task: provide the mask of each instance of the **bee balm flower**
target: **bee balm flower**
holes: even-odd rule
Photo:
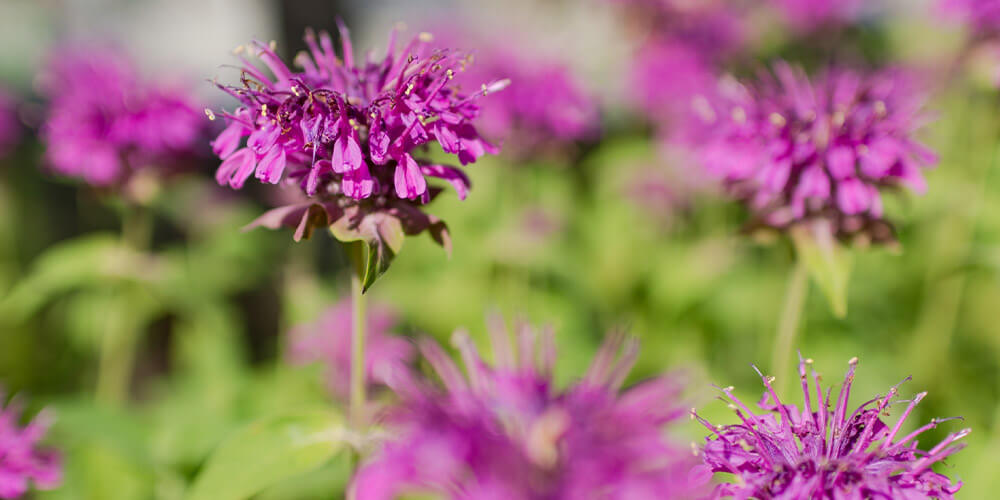
[[[222,161],[215,175],[218,182],[239,190],[252,175],[262,183],[275,184],[285,181],[299,186],[307,202],[274,210],[260,219],[257,224],[272,227],[283,225],[297,226],[296,239],[308,236],[314,228],[332,225],[336,222],[371,239],[384,238],[385,224],[401,225],[407,235],[431,228],[442,241],[443,224],[420,210],[441,190],[428,184],[427,177],[448,181],[464,200],[470,181],[460,169],[430,161],[422,153],[435,143],[465,166],[484,154],[497,152],[497,148],[481,138],[471,121],[479,115],[478,98],[506,87],[506,81],[483,83],[469,94],[458,91],[451,80],[471,62],[463,52],[432,49],[430,35],[422,34],[398,49],[395,30],[391,35],[383,58],[356,60],[347,30],[340,25],[342,52],[338,57],[328,34],[305,34],[309,51],[296,56],[297,71],[288,67],[271,46],[257,42],[237,50],[257,56],[271,75],[239,55],[243,65],[240,85],[220,87],[241,102],[233,113],[223,113],[228,125],[213,143],[213,151]]]
[[[615,336],[604,345],[585,377],[564,390],[555,388],[552,377],[555,353],[551,331],[539,335],[527,325],[521,328],[513,350],[501,325],[491,330],[496,362],[491,366],[482,361],[467,336],[459,332],[455,337],[465,368],[465,375],[434,341],[424,341],[419,347],[444,384],[444,388],[402,369],[388,375],[388,383],[402,400],[387,416],[388,441],[357,473],[350,488],[358,500],[390,499],[404,493],[423,492],[454,499],[486,498],[567,499],[593,498],[597,491],[601,498],[620,499],[692,498],[708,478],[693,462],[690,452],[673,446],[663,435],[663,428],[682,413],[677,404],[681,384],[670,378],[656,378],[624,391],[619,389],[637,354],[637,344],[628,341],[620,358],[615,360],[624,338]]]
[[[38,443],[43,437],[49,425],[49,420],[45,414],[38,415],[25,426],[20,426],[21,412],[20,405],[15,401],[3,407],[4,394],[0,391],[0,498],[7,499],[19,498],[28,491],[30,482],[40,489],[50,489],[58,486],[61,481],[61,467],[58,455],[53,451],[40,447]]]
[[[867,75],[843,70],[831,70],[810,81],[802,71],[780,61],[774,65],[774,75],[764,73],[756,83],[746,85],[725,79],[714,97],[695,99],[686,139],[708,172],[721,180],[733,196],[745,201],[760,223],[782,229],[808,219],[830,220],[835,234],[840,237],[864,234],[877,241],[891,241],[895,236],[883,212],[880,190],[904,186],[919,194],[927,189],[921,170],[937,162],[934,154],[915,139],[915,131],[926,121],[910,80],[897,71]]]
[[[130,61],[122,54],[113,50],[92,47],[82,48],[73,47],[54,51],[49,67],[43,71],[40,81],[43,93],[50,101],[46,119],[41,128],[41,138],[46,146],[46,161],[56,173],[81,180],[95,186],[106,187],[127,182],[130,176],[141,170],[154,169],[163,174],[182,166],[183,160],[196,153],[204,128],[202,118],[192,98],[176,88],[143,81]]]
[[[721,484],[715,490],[714,498],[807,499],[871,498],[914,499],[951,499],[961,486],[930,468],[962,448],[956,441],[969,433],[968,429],[951,434],[928,451],[918,449],[915,437],[944,421],[936,419],[910,433],[901,432],[904,422],[926,393],[917,394],[906,406],[898,420],[890,426],[879,417],[887,413],[897,394],[898,385],[893,387],[883,396],[876,396],[849,414],[848,402],[857,362],[852,359],[835,405],[831,407],[830,392],[824,397],[816,372],[806,373],[811,360],[800,360],[799,371],[805,406],[800,410],[779,400],[771,385],[772,379],[761,375],[766,389],[760,407],[770,412],[759,416],[732,394],[732,387],[722,389],[741,423],[717,427],[694,414],[712,432],[701,451],[704,462],[715,472],[732,473],[738,480]]]

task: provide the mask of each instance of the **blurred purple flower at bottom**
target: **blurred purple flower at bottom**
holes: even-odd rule
[[[55,451],[42,448],[38,444],[46,432],[50,424],[50,417],[44,413],[38,415],[24,427],[20,425],[22,407],[16,400],[4,407],[2,403],[5,395],[0,391],[0,499],[16,499],[28,492],[30,482],[38,489],[52,489],[60,484],[62,476],[60,458]]]
[[[664,376],[623,391],[619,390],[637,355],[637,344],[617,335],[604,344],[584,379],[561,391],[553,386],[552,371],[556,355],[551,331],[540,333],[524,324],[518,331],[516,344],[512,347],[501,323],[490,328],[495,362],[490,366],[481,359],[467,335],[459,331],[454,338],[465,366],[465,375],[435,341],[423,340],[420,349],[443,383],[444,389],[408,370],[393,371],[386,380],[402,401],[388,411],[385,424],[390,439],[358,471],[349,490],[357,500],[383,500],[407,493],[430,493],[451,499],[650,499],[691,498],[702,492],[709,473],[695,462],[689,451],[673,446],[663,435],[664,426],[683,414],[678,401],[682,383]]]
[[[16,99],[0,87],[0,157],[10,152],[17,144],[20,140],[22,135],[22,127],[19,121],[16,110]]]
[[[183,160],[198,151],[205,127],[203,117],[190,95],[176,88],[141,80],[131,61],[114,49],[66,47],[53,52],[49,65],[40,76],[41,91],[49,100],[47,116],[41,128],[41,138],[46,147],[46,161],[55,173],[82,180],[94,186],[109,186],[127,181],[130,174],[142,169],[157,168],[163,174],[183,166]]]
[[[857,363],[856,357],[851,362],[835,406],[831,408],[830,391],[824,397],[816,371],[811,370],[811,381],[806,371],[812,360],[800,360],[799,371],[805,406],[800,410],[779,400],[771,384],[774,378],[761,375],[766,389],[759,406],[770,413],[757,415],[733,394],[732,386],[722,389],[742,423],[718,427],[691,413],[712,432],[701,451],[704,462],[715,472],[732,473],[737,481],[719,484],[713,498],[808,499],[862,499],[875,498],[916,500],[933,498],[949,500],[962,486],[930,468],[961,449],[955,442],[969,433],[969,428],[953,433],[928,451],[918,449],[915,437],[949,419],[933,419],[930,423],[907,434],[899,433],[905,420],[927,393],[919,393],[908,403],[897,422],[891,427],[880,419],[897,397],[898,384],[890,389],[885,396],[875,396],[849,414],[848,403]]]
[[[880,190],[904,186],[921,195],[927,187],[921,171],[937,162],[935,154],[916,140],[916,132],[928,119],[921,111],[922,101],[910,76],[897,70],[868,74],[832,68],[811,81],[802,70],[780,61],[771,73],[762,72],[757,82],[746,85],[724,78],[714,93],[694,99],[691,118],[683,129],[676,132],[675,143],[686,145],[710,174],[722,181],[731,195],[745,202],[756,217],[756,223],[782,229],[809,219],[829,220],[837,237],[864,236],[877,242],[892,242],[895,236],[891,226],[884,218]]]
[[[301,364],[319,362],[324,365],[328,386],[333,395],[345,401],[349,398],[352,331],[353,325],[351,300],[345,299],[325,311],[317,321],[293,328],[288,335],[289,348],[288,355],[291,361]],[[387,307],[376,304],[368,306],[365,344],[365,375],[368,386],[385,384],[379,374],[384,364],[409,363],[415,357],[415,349],[408,339],[389,333],[398,321],[395,313]]]

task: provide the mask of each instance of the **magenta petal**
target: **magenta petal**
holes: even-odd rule
[[[828,169],[833,178],[837,180],[844,179],[855,175],[855,156],[852,148],[845,146],[835,146],[828,151],[826,156]]]
[[[331,160],[333,171],[340,174],[360,168],[363,162],[361,150],[356,138],[352,135],[347,135],[343,133],[334,142]]]
[[[363,199],[371,196],[374,188],[374,180],[371,176],[367,166],[363,162],[360,168],[345,173],[342,180],[342,187],[345,194],[355,199]]]
[[[394,182],[397,195],[402,198],[413,199],[423,194],[426,190],[426,181],[422,174],[418,165],[414,159],[408,154],[404,154],[402,161],[398,162],[394,175]]]
[[[221,163],[216,172],[216,180],[221,185],[230,183],[237,171],[241,171],[249,163],[252,167],[254,160],[253,152],[246,148],[242,148],[231,155]],[[242,187],[242,182],[239,183]]]
[[[471,182],[464,172],[456,168],[443,165],[429,165],[420,167],[423,174],[446,180],[454,187],[460,200],[466,199]]]
[[[263,182],[273,184],[277,184],[281,178],[286,165],[286,154],[283,148],[279,146],[275,146],[261,159],[256,168],[256,177]]]
[[[259,154],[265,154],[275,143],[280,134],[280,128],[274,125],[269,124],[251,133],[246,144],[250,149]]]
[[[866,185],[856,178],[844,179],[838,184],[837,199],[838,205],[843,212],[850,215],[864,212],[870,207],[871,203],[870,194]]]
[[[233,121],[217,136],[216,140],[211,143],[213,151],[219,158],[224,160],[229,156],[239,147],[240,141],[243,135],[244,127],[241,123]]]

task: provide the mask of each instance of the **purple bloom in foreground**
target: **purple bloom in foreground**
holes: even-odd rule
[[[884,220],[880,190],[904,185],[919,194],[927,189],[921,170],[936,163],[936,155],[913,137],[926,120],[911,80],[898,71],[865,75],[845,70],[830,70],[811,81],[801,70],[781,61],[774,65],[774,74],[763,72],[755,84],[744,85],[728,79],[720,83],[715,96],[695,99],[685,140],[707,171],[721,180],[732,195],[746,202],[760,224],[783,228],[808,219],[828,219],[838,237],[864,235],[877,241],[893,241],[892,227]]]
[[[329,388],[336,397],[346,401],[349,395],[349,387],[351,355],[352,309],[350,300],[344,300],[325,311],[317,321],[293,328],[289,333],[289,357],[295,363],[321,362],[324,366]],[[395,313],[386,307],[374,304],[368,306],[365,357],[365,375],[370,388],[373,384],[383,384],[378,367],[392,363],[406,363],[412,360],[416,354],[413,345],[405,338],[393,335],[389,332],[398,323]]]
[[[464,200],[470,181],[460,169],[431,162],[421,154],[434,142],[464,165],[474,162],[482,155],[497,152],[497,148],[481,138],[471,121],[479,115],[478,97],[505,87],[506,81],[479,84],[471,93],[460,92],[451,80],[471,62],[466,54],[452,50],[434,50],[429,43],[431,37],[423,33],[398,49],[395,30],[391,33],[384,56],[380,60],[371,55],[356,61],[347,29],[340,25],[342,52],[339,58],[327,33],[305,35],[309,50],[294,59],[299,71],[291,70],[268,45],[256,42],[237,50],[257,56],[272,76],[243,58],[241,85],[220,87],[241,102],[234,113],[224,113],[229,126],[213,141],[213,150],[222,162],[215,175],[218,182],[239,190],[252,174],[263,183],[276,184],[285,180],[297,184],[309,201],[273,210],[258,220],[257,225],[298,227],[294,239],[308,237],[314,228],[332,225],[338,222],[369,240],[384,237],[389,217],[397,222],[408,235],[432,228],[436,239],[442,241],[443,223],[423,213],[420,208],[441,190],[428,185],[427,176],[449,182]]]
[[[770,413],[757,415],[732,394],[732,387],[722,389],[742,423],[718,427],[695,415],[712,433],[701,452],[705,463],[715,472],[726,472],[737,476],[737,482],[719,484],[713,498],[731,497],[738,499],[863,499],[876,498],[913,500],[934,498],[950,500],[961,486],[930,468],[963,447],[954,442],[969,433],[968,429],[951,434],[928,451],[918,450],[915,438],[945,420],[935,419],[907,435],[900,432],[904,422],[926,393],[917,394],[907,405],[900,417],[891,427],[880,419],[881,413],[886,415],[897,394],[898,384],[890,389],[885,396],[876,396],[849,414],[847,407],[857,362],[856,357],[851,361],[835,405],[831,407],[830,390],[824,397],[816,371],[811,369],[811,381],[806,371],[812,360],[800,360],[799,371],[805,404],[803,409],[780,402],[771,384],[773,378],[761,375],[766,389],[759,406]]]
[[[4,394],[0,391],[0,498],[7,499],[19,498],[28,491],[30,482],[38,489],[52,489],[61,483],[61,465],[58,453],[38,446],[49,426],[50,420],[46,414],[40,414],[26,425],[21,426],[21,406],[16,400],[3,407]]]
[[[682,384],[664,376],[621,392],[620,388],[637,355],[637,344],[629,340],[618,358],[624,338],[616,335],[603,346],[585,377],[562,391],[553,386],[552,371],[556,355],[551,331],[539,333],[525,324],[520,328],[513,349],[501,323],[491,330],[495,363],[489,366],[480,357],[466,334],[459,332],[454,339],[465,366],[465,374],[434,341],[424,340],[419,347],[444,384],[443,388],[404,369],[392,372],[387,381],[402,401],[389,412],[385,424],[390,437],[373,457],[359,469],[351,485],[353,497],[362,500],[390,499],[404,493],[425,492],[451,499],[637,499],[688,498],[700,492],[708,477],[704,467],[695,464],[690,452],[673,446],[663,435],[663,427],[683,414],[677,403]]]
[[[0,157],[10,152],[17,144],[21,138],[22,132],[22,127],[18,118],[16,110],[16,100],[9,94],[0,87]]]
[[[198,148],[205,126],[197,106],[189,95],[177,88],[141,80],[132,62],[117,51],[92,47],[84,48],[62,48],[52,54],[50,63],[41,76],[41,90],[49,100],[47,116],[41,128],[41,139],[46,145],[46,159],[52,170],[59,174],[80,179],[89,184],[104,187],[126,182],[130,176],[140,170],[154,168],[165,174],[183,166]]]

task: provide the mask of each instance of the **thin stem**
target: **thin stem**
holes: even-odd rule
[[[365,419],[365,359],[364,355],[366,322],[366,307],[361,280],[357,273],[351,273],[352,309],[352,328],[350,386],[350,417],[354,428],[359,430],[363,427]]]
[[[775,375],[779,392],[786,386],[792,354],[808,287],[808,272],[802,260],[797,258],[790,276],[773,349],[771,366]]]
[[[127,399],[139,332],[131,330],[133,326],[126,316],[130,312],[126,306],[117,314],[109,314],[106,319],[106,323],[102,338],[95,391],[95,396],[98,401],[113,405],[120,405]],[[121,238],[123,245],[139,252],[146,252],[151,244],[152,220],[149,212],[141,206],[130,205],[125,208],[122,218]]]

